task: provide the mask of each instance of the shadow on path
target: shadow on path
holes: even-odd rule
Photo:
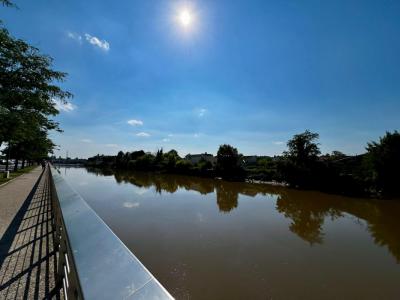
[[[52,221],[50,195],[50,183],[48,173],[48,169],[42,173],[25,201],[4,234],[0,241],[0,299],[41,299],[60,298],[60,289],[55,285],[57,256],[56,250],[53,247],[54,234],[52,226]]]

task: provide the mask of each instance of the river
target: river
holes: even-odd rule
[[[133,172],[109,173],[81,168],[69,168],[61,167],[61,174],[176,299],[400,299],[400,201],[360,199],[258,184],[238,183],[194,177]]]

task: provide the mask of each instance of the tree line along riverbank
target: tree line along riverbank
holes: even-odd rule
[[[184,158],[180,157],[176,149],[165,152],[161,149],[154,153],[146,152],[142,150],[130,152],[119,152],[114,156],[97,155],[88,159],[86,165],[91,167],[173,173],[206,177],[219,177],[226,180],[235,181],[243,181],[247,179],[261,181],[272,181],[286,184],[292,187],[304,189],[314,189],[326,192],[356,196],[369,196],[387,198],[395,198],[399,196],[400,177],[397,172],[400,168],[400,135],[398,131],[388,132],[376,142],[367,143],[365,153],[361,155],[350,156],[338,151],[322,155],[318,144],[319,134],[306,130],[305,132],[294,135],[287,143],[287,150],[278,156],[271,157],[265,156],[256,158],[251,161],[241,154],[235,147],[225,144],[220,146],[215,159],[210,159],[213,155],[205,154],[195,161],[189,155]]]

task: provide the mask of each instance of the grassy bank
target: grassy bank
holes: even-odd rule
[[[32,165],[34,166],[29,166],[22,169],[20,169],[15,172],[10,172],[10,174],[9,178],[4,178],[4,173],[1,173],[0,181],[0,185],[1,185],[23,174],[27,173],[31,171],[37,167],[37,165]]]

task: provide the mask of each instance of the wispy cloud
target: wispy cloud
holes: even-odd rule
[[[92,140],[90,139],[82,139],[79,141],[86,143],[92,143]]]
[[[193,134],[194,139],[195,138],[198,138],[200,136],[198,135],[200,134],[197,133]]]
[[[136,136],[141,137],[148,137],[151,135],[148,133],[144,132],[140,132],[136,134]]]
[[[54,107],[59,111],[71,112],[77,108],[78,107],[70,102],[64,102],[58,99],[53,99]]]
[[[103,39],[101,39],[95,36],[90,35],[92,34],[85,33],[83,36],[77,33],[72,32],[68,31],[66,36],[80,43],[82,43],[83,40],[85,40],[92,45],[98,47],[106,52],[110,50],[110,46],[109,42]]]
[[[114,148],[118,147],[118,144],[105,144],[106,147]]]
[[[281,145],[286,144],[282,141],[273,141],[272,143],[275,145]]]
[[[203,108],[201,108],[197,110],[197,114],[199,118],[200,116],[200,118],[204,116],[207,112],[207,109]]]
[[[164,142],[169,142],[171,140],[167,138],[165,138],[161,140]]]
[[[81,43],[82,43],[82,36],[78,34],[71,32],[67,32],[67,36],[70,38],[75,40]]]
[[[128,120],[127,122],[129,125],[136,126],[141,126],[143,125],[143,121],[134,119],[130,119],[132,120]]]
[[[110,47],[110,45],[106,40],[102,40],[97,37],[91,35],[87,33],[85,33],[85,37],[87,41],[91,44],[100,48],[105,51],[109,51]]]

